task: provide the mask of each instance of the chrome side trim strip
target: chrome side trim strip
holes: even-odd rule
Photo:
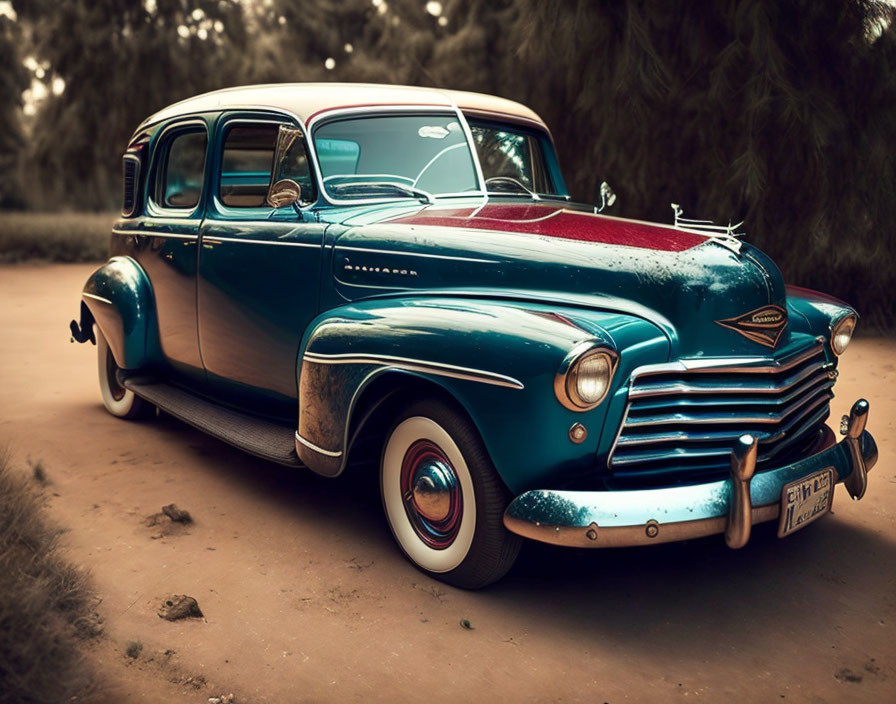
[[[81,296],[90,298],[109,305],[113,305],[112,301],[106,298],[93,294],[85,292],[82,292]]]
[[[227,237],[223,237],[215,235],[209,235],[207,241],[214,239],[214,243],[232,243],[247,244],[270,245],[299,247],[314,248],[322,249],[322,243],[289,242],[272,240],[253,240]]]
[[[158,232],[152,231],[133,229],[121,230],[123,229],[113,228],[111,233],[118,235],[144,236],[191,240],[198,240],[198,235],[190,235]]]
[[[303,357],[303,361],[319,364],[372,364],[413,371],[422,372],[521,390],[525,387],[522,382],[512,377],[488,371],[435,362],[431,362],[387,355],[371,354],[365,355],[348,353],[331,355],[306,352]]]
[[[484,263],[489,263],[493,264],[500,263],[496,260],[447,255],[442,255],[416,252],[410,251],[390,250],[336,245],[333,250],[344,252],[362,252],[380,254],[389,254],[427,258]]]
[[[326,450],[312,443],[308,440],[304,438],[296,430],[295,437],[297,442],[317,453],[330,457],[341,457],[343,453],[342,451],[332,451]]]

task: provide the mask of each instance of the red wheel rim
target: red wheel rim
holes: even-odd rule
[[[407,516],[418,537],[428,546],[434,549],[445,549],[453,543],[458,534],[463,513],[462,493],[456,471],[445,453],[433,442],[423,439],[415,442],[407,450],[402,462],[400,479],[403,502]]]

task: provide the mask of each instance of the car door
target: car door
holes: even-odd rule
[[[265,203],[279,126],[288,122],[277,116],[260,113],[233,113],[222,116],[216,129],[206,218],[201,229],[198,286],[198,325],[201,354],[212,391],[241,406],[253,406],[269,415],[297,415],[296,369],[298,349],[305,328],[318,311],[320,263],[324,226],[309,214],[298,214],[292,207],[273,209]],[[314,201],[314,188],[307,154],[303,150],[292,175],[304,188],[303,200]]]
[[[162,354],[176,372],[201,381],[205,375],[200,356],[196,324],[197,320],[196,293],[198,243],[206,195],[204,187],[211,119],[184,119],[166,126],[155,139],[148,186],[146,212],[127,232],[132,243],[128,250],[146,271],[153,288]]]

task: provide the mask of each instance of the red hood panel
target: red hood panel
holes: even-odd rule
[[[478,208],[433,209],[426,208],[413,215],[389,220],[391,224],[463,228],[532,234],[559,238],[666,251],[683,251],[706,241],[702,236],[668,227],[571,210],[551,205],[537,205],[493,204]]]

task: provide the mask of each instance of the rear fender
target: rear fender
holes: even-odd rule
[[[143,269],[131,257],[114,257],[92,274],[82,290],[82,302],[107,341],[117,365],[124,369],[136,369],[146,367],[158,360],[158,330],[155,318],[155,308],[151,285]],[[82,310],[82,335],[87,335],[83,328],[85,318]]]
[[[614,384],[627,377],[626,369],[650,361],[664,361],[669,352],[668,340],[656,326],[631,316],[576,310],[559,315],[555,307],[532,303],[422,297],[410,299],[370,299],[328,311],[313,322],[303,340],[299,362],[299,424],[297,451],[304,464],[321,474],[334,477],[343,471],[358,424],[354,415],[375,407],[378,399],[368,397],[368,388],[381,395],[398,386],[439,390],[459,404],[476,425],[501,477],[512,491],[593,468],[608,403],[583,413],[566,409],[554,395],[554,377],[568,353],[582,343],[602,344],[612,348],[632,347],[632,354],[622,353]],[[588,437],[580,445],[570,441],[569,428],[579,421],[588,428]]]

